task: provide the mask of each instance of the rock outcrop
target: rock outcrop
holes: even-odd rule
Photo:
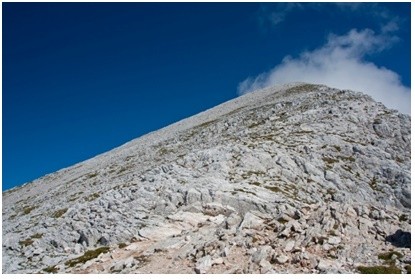
[[[292,84],[265,89],[246,95],[137,139],[109,152],[3,193],[3,273],[347,273],[370,272],[377,268],[387,272],[407,273],[410,268],[411,199],[410,182],[410,117],[388,109],[365,94],[308,84]]]

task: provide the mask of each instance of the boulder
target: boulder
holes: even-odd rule
[[[287,241],[284,247],[284,251],[288,252],[292,251],[295,245],[295,241],[294,240],[290,240],[288,241]]]
[[[330,236],[328,239],[328,244],[335,245],[337,245],[341,243],[341,238],[336,236]]]
[[[239,227],[240,231],[242,229],[259,229],[261,228],[263,224],[263,220],[249,212],[248,211],[245,215],[243,220]]]
[[[289,261],[290,258],[288,256],[284,255],[281,255],[277,257],[276,260],[279,264],[283,264]]]
[[[198,260],[196,264],[195,271],[198,274],[206,274],[210,269],[212,265],[212,260],[210,255],[206,255],[208,256],[203,257]]]
[[[262,260],[266,260],[270,257],[272,249],[272,247],[268,245],[261,247],[258,250],[252,254],[251,261],[255,263],[258,263],[262,261]]]

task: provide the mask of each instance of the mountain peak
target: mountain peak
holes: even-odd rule
[[[3,193],[3,272],[10,273],[62,272],[67,273],[258,273],[299,273],[368,272],[372,268],[405,273],[410,254],[410,117],[388,109],[365,94],[313,84],[294,83],[259,90],[237,98],[129,142],[111,151]]]

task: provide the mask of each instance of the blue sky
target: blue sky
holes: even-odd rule
[[[341,87],[345,81],[352,80],[355,88],[375,88],[373,97],[408,114],[410,78],[410,3],[392,4],[383,3],[353,4],[235,3],[3,3],[3,21],[2,152],[2,190],[13,187],[107,151],[128,141],[258,88],[292,80],[331,83]],[[351,73],[356,73],[367,78],[360,80]],[[384,87],[388,91],[379,93]]]

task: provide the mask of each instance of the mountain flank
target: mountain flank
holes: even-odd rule
[[[315,84],[295,83],[271,87],[248,94],[134,140],[108,152],[3,193],[2,216],[3,241],[2,245],[3,273],[410,273],[411,264],[410,238],[411,234],[410,147],[411,137],[410,116],[391,110],[364,94]]]

